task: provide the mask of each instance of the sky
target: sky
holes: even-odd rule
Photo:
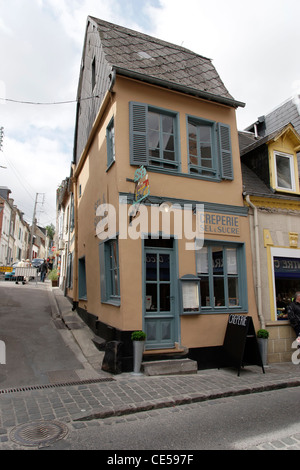
[[[227,89],[235,99],[246,104],[245,108],[237,108],[237,124],[240,131],[284,102],[300,93],[299,27],[300,9],[300,0],[215,0],[211,2],[202,0],[0,0],[0,127],[4,127],[3,149],[0,153],[0,186],[7,186],[16,205],[24,214],[24,219],[31,224],[36,199],[38,225],[45,226],[56,221],[56,190],[61,182],[69,176],[73,154],[76,96],[85,30],[88,15],[130,28],[184,47],[211,59]]]

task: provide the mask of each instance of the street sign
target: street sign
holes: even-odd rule
[[[13,271],[13,267],[9,266],[0,266],[0,272],[11,272]]]
[[[51,250],[52,252],[56,251],[56,246],[52,246]]]

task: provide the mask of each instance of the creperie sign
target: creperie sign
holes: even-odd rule
[[[200,224],[201,222],[203,232],[209,234],[216,234],[232,236],[240,236],[239,217],[234,215],[219,214],[217,213],[204,212],[200,217]]]

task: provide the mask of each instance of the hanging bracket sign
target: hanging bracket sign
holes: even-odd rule
[[[134,196],[134,200],[133,204],[138,204],[143,200],[149,196],[150,192],[149,185],[149,181],[147,171],[144,166],[142,166],[136,170],[134,176],[135,187]]]

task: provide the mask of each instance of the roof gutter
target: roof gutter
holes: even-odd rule
[[[224,97],[200,90],[182,85],[162,79],[161,79],[123,68],[115,66],[113,68],[117,74],[141,81],[143,81],[162,87],[170,89],[184,93],[202,98],[206,100],[215,102],[235,108],[240,107],[245,107],[245,103],[237,101],[232,98],[228,98]]]

